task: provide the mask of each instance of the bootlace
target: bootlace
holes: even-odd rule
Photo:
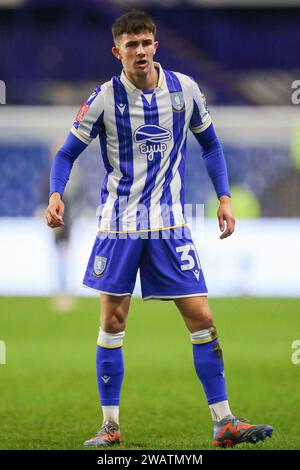
[[[104,423],[99,430],[96,435],[98,436],[104,434],[102,433],[107,433],[113,436],[114,432],[114,431],[118,429],[116,424],[112,422],[106,422],[108,423]]]
[[[250,421],[248,419],[241,417],[235,417],[235,419],[245,423],[249,423]]]

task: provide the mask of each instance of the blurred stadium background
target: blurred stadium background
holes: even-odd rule
[[[158,27],[159,48],[157,59],[164,67],[194,76],[205,93],[210,111],[225,152],[237,221],[236,232],[231,238],[220,242],[214,192],[203,165],[196,140],[190,134],[186,179],[186,203],[204,204],[205,220],[194,234],[211,297],[294,297],[293,303],[272,303],[252,309],[241,302],[249,316],[249,333],[252,313],[278,310],[274,318],[279,338],[283,313],[288,323],[290,314],[299,313],[300,281],[300,120],[299,105],[292,105],[293,82],[300,79],[300,0],[166,0],[162,1],[90,0],[73,1],[67,0],[0,0],[0,24],[1,46],[0,78],[6,85],[6,104],[0,107],[0,286],[2,318],[0,340],[10,336],[16,340],[13,312],[25,308],[33,331],[39,307],[48,315],[46,303],[36,304],[37,298],[8,303],[7,296],[92,296],[81,284],[88,257],[97,231],[96,212],[104,173],[98,143],[94,141],[75,164],[65,197],[67,208],[67,231],[55,234],[44,225],[44,211],[47,205],[50,162],[64,140],[80,105],[97,85],[120,73],[119,63],[111,56],[112,41],[110,27],[115,18],[133,6],[144,9],[152,15]],[[295,322],[291,326],[292,335],[281,349],[288,364],[290,343],[299,329]],[[31,361],[40,346],[30,334],[27,339],[33,346],[24,357]],[[282,367],[276,374],[285,371],[282,357],[269,340],[273,356]],[[292,371],[286,377],[286,389],[292,397]],[[231,310],[226,299],[216,306],[227,306],[228,314],[239,311],[236,303]],[[11,361],[15,360],[21,374],[22,362],[11,347]],[[236,351],[228,346],[228,361],[234,363]],[[260,317],[252,317],[266,330],[270,325]],[[69,309],[74,304],[58,302],[55,308]],[[252,377],[263,380],[263,371],[253,371]],[[16,390],[14,397],[23,410],[24,403]],[[21,326],[26,337],[26,323],[16,315]],[[9,419],[14,420],[14,405],[11,401]],[[86,339],[95,337],[95,326],[86,335]],[[248,379],[240,374],[241,390]],[[91,365],[90,375],[91,387],[95,385]],[[87,412],[87,422],[92,423],[92,412]],[[47,319],[54,336],[56,327]],[[27,407],[27,419],[31,419],[31,409]],[[74,396],[75,413],[79,396]],[[61,342],[61,354],[67,351]],[[11,375],[11,385],[18,380]],[[278,396],[271,406],[275,409]],[[34,431],[41,436],[39,427]]]
[[[152,14],[158,25],[158,38],[161,42],[157,58],[165,67],[192,75],[200,84],[204,92],[225,151],[237,220],[237,234],[224,242],[219,242],[213,188],[204,170],[196,140],[189,135],[189,157],[187,163],[186,186],[187,203],[204,204],[207,218],[201,233],[195,233],[211,295],[300,295],[299,273],[300,251],[297,247],[300,235],[300,121],[299,106],[291,104],[292,82],[300,78],[299,50],[300,46],[300,2],[265,0],[164,1],[162,6],[158,1],[79,1],[75,9],[72,1],[40,0],[1,0],[0,4],[1,50],[0,79],[6,83],[7,104],[0,109],[0,169],[1,175],[0,198],[0,294],[46,295],[56,290],[64,277],[67,288],[76,294],[89,295],[81,286],[81,278],[96,231],[96,209],[99,203],[100,186],[103,178],[103,167],[97,142],[93,143],[76,164],[66,194],[70,243],[65,272],[58,276],[54,275],[60,268],[54,245],[54,234],[46,228],[42,217],[47,199],[49,170],[51,159],[67,134],[78,108],[97,84],[120,72],[119,64],[111,55],[111,24],[118,15],[132,6],[142,7]],[[78,236],[82,242],[78,251]]]

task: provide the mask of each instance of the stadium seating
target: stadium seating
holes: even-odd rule
[[[300,8],[280,8],[271,10],[267,8],[201,8],[185,3],[170,8],[149,6],[148,11],[154,17],[158,27],[158,38],[161,42],[157,56],[165,67],[182,71],[192,76],[201,83],[211,103],[218,104],[264,104],[264,95],[267,104],[287,104],[288,95],[278,92],[270,95],[267,89],[259,89],[257,83],[263,74],[270,86],[278,82],[284,84],[288,82],[289,72],[299,70],[299,62],[296,52],[300,46],[299,26]],[[70,87],[88,81],[97,84],[120,72],[119,63],[111,57],[112,41],[110,31],[112,22],[123,10],[114,3],[107,1],[96,2],[89,0],[74,5],[72,1],[30,0],[8,9],[0,8],[0,18],[2,59],[0,66],[0,77],[10,83],[8,99],[13,104],[52,104],[55,96],[59,96],[61,104],[72,104],[78,103],[78,87],[74,88],[73,94],[63,93],[66,84]],[[57,93],[48,93],[49,87],[58,89]],[[252,80],[246,80],[249,74]]]

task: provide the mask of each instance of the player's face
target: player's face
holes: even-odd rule
[[[154,37],[152,33],[145,30],[137,34],[124,34],[118,38],[117,46],[112,49],[113,54],[121,61],[125,71],[129,75],[133,75],[141,77],[147,75],[153,67],[153,60],[158,44],[158,42],[154,40]]]

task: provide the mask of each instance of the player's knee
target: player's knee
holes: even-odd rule
[[[125,330],[126,324],[126,322],[124,316],[119,313],[114,313],[116,314],[104,314],[101,319],[101,325],[104,330],[110,333],[117,333]]]
[[[125,321],[123,317],[119,316],[116,315],[111,318],[110,323],[112,331],[117,332],[126,330],[125,329]]]
[[[211,314],[210,311],[200,311],[195,314],[194,318],[190,319],[188,326],[189,326],[191,332],[192,331],[197,331],[205,329],[208,329],[213,327],[213,319]]]
[[[199,309],[197,312],[197,318],[203,327],[204,328],[209,328],[213,327],[213,321],[212,314],[208,305],[209,304],[203,304]]]
[[[203,329],[207,328],[211,328],[214,326],[213,323],[212,315],[211,315],[210,311],[204,311],[206,312],[202,312],[199,319],[199,324],[200,322],[201,326]]]

